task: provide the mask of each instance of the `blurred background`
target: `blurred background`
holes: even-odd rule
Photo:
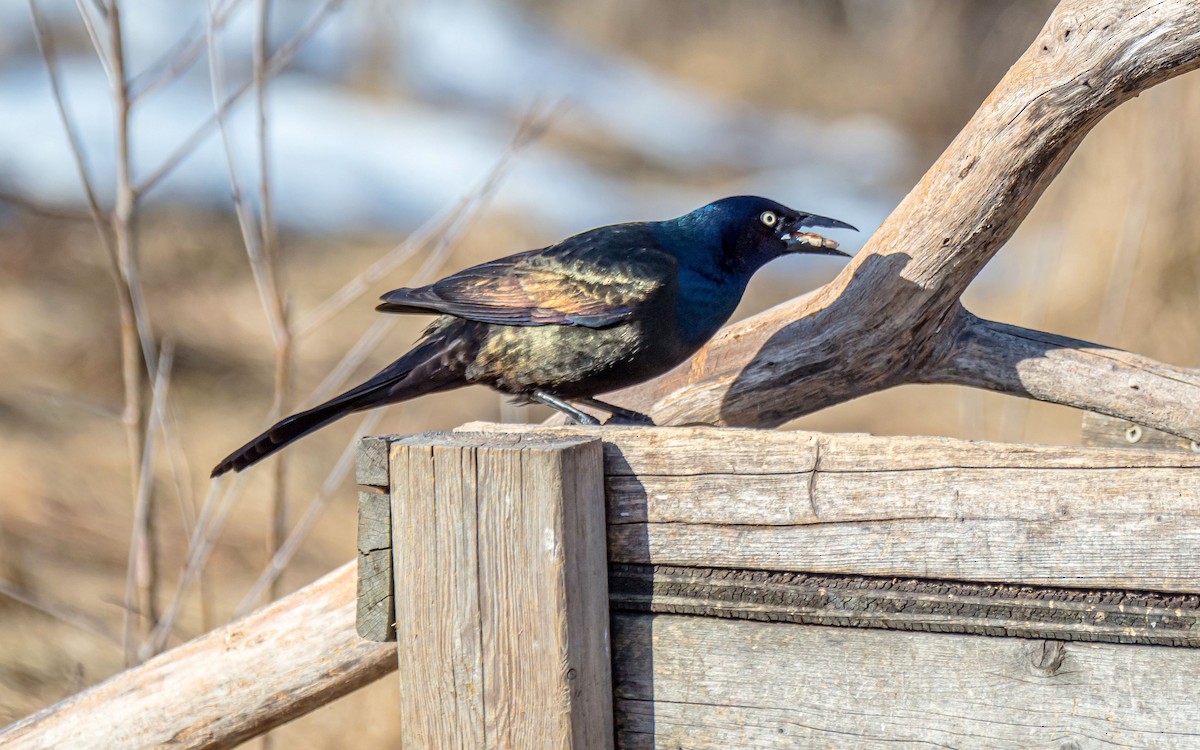
[[[212,465],[279,415],[309,406],[372,373],[406,349],[427,319],[373,314],[377,295],[605,223],[672,217],[727,194],[756,193],[863,228],[846,246],[856,250],[944,148],[1038,31],[1054,4],[1040,0],[763,0],[754,4],[674,0],[293,0],[285,4],[230,0],[122,4],[120,44],[129,91],[113,91],[114,39],[98,2],[0,3],[0,610],[0,724],[6,724],[325,573],[355,556],[355,499],[349,449],[356,434],[446,429],[474,419],[539,420],[542,410],[510,407],[484,388],[462,390],[337,423],[221,487],[206,479]],[[1091,133],[1023,226],[966,294],[967,307],[982,316],[1126,348],[1180,365],[1200,366],[1200,130],[1200,77],[1193,72],[1118,108]],[[1055,443],[1078,441],[1079,412],[955,387],[912,386],[868,397],[796,420],[793,428]],[[395,680],[387,679],[274,732],[282,747],[386,746],[395,739]],[[840,263],[820,257],[783,259],[754,281],[737,315],[741,318],[820,285],[838,273]],[[90,203],[109,221],[113,228],[98,232]]]

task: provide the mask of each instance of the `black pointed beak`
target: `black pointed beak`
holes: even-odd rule
[[[789,253],[819,254],[852,257],[848,254],[838,249],[840,243],[813,232],[804,230],[809,227],[813,227],[858,230],[850,224],[832,218],[815,215],[801,214],[799,218],[784,227],[779,236],[786,244]]]

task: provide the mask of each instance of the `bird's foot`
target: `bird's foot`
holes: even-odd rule
[[[655,426],[654,422],[647,414],[627,409],[592,398],[576,399],[586,405],[609,412],[612,416],[604,423],[608,425],[647,426]]]
[[[531,400],[541,403],[565,414],[577,424],[589,426],[598,426],[602,423],[595,417],[582,411],[566,401],[550,393],[540,390],[535,390],[528,396]]]

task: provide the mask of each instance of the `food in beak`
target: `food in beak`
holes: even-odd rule
[[[833,240],[812,232],[788,232],[780,238],[784,240],[808,245],[817,248],[835,250],[839,247],[839,243]]]

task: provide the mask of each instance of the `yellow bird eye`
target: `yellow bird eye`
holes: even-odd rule
[[[766,211],[760,215],[760,219],[763,224],[768,227],[774,227],[778,222],[778,217],[773,211]]]

